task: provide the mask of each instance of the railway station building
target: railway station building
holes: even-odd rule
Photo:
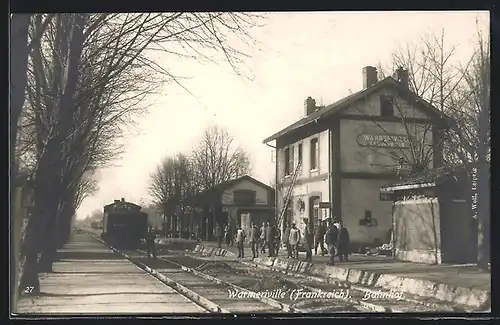
[[[274,207],[274,189],[250,176],[247,175],[218,184],[210,189],[204,191],[191,198],[192,205],[195,207],[189,221],[192,229],[198,227],[202,240],[214,240],[214,230],[216,223],[226,224],[227,223],[231,224],[233,231],[239,224],[248,233],[252,223],[260,224],[272,220],[275,212]]]
[[[380,187],[399,178],[401,173],[441,166],[442,157],[441,143],[444,129],[448,127],[451,119],[410,90],[407,71],[399,67],[392,76],[379,80],[376,68],[368,66],[362,69],[363,89],[327,106],[317,106],[314,98],[308,97],[305,101],[303,118],[265,139],[263,143],[268,144],[275,140],[276,160],[276,196],[277,214],[285,210],[283,218],[279,221],[282,231],[286,224],[294,222],[303,230],[305,226],[302,220],[307,216],[312,224],[330,217],[342,221],[350,233],[351,243],[354,247],[380,244],[389,241],[392,222],[392,202],[383,200],[380,195]]]

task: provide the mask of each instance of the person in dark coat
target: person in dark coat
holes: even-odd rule
[[[252,253],[253,254],[253,258],[257,258],[258,256],[259,247],[258,246],[260,234],[259,233],[259,229],[256,224],[253,224],[249,232],[249,235]]]
[[[349,249],[350,243],[350,239],[348,230],[344,226],[342,221],[339,222],[338,236],[338,240],[337,245],[338,249],[338,253],[340,261],[348,261]]]
[[[338,232],[337,228],[333,223],[331,220],[329,220],[326,233],[325,236],[325,240],[328,248],[330,261],[329,259],[329,265],[334,265],[334,260],[336,251],[336,247],[338,236]]]
[[[291,227],[289,224],[285,229],[284,233],[283,242],[286,248],[287,252],[287,256],[288,258],[292,258],[292,247],[291,247],[289,239]]]
[[[223,236],[223,232],[222,225],[219,223],[216,224],[215,234],[217,241],[218,248],[221,248],[222,244]]]
[[[324,237],[326,233],[326,229],[325,222],[320,220],[318,225],[315,229],[314,243],[314,247],[315,255],[317,255],[317,250],[319,246],[321,250],[321,255],[324,256],[326,250],[324,244]]]
[[[156,249],[155,244],[156,234],[153,229],[149,229],[149,230],[146,235],[146,239],[147,253],[148,258],[151,258],[156,259]]]
[[[277,227],[273,225],[274,238],[273,243],[274,252],[274,256],[278,256],[280,246],[281,238],[281,234]]]
[[[304,236],[304,245],[306,252],[306,256],[305,261],[312,262],[312,249],[314,245],[313,234],[312,228],[308,218],[304,218],[303,221],[305,223]]]
[[[265,237],[266,241],[266,245],[268,249],[268,257],[272,257],[273,256],[275,251],[274,246],[274,229],[269,222],[268,222],[266,226],[266,235]]]

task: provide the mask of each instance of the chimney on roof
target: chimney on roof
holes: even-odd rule
[[[408,71],[402,68],[403,67],[398,67],[398,69],[396,69],[395,74],[394,76],[397,81],[401,83],[404,87],[408,88],[409,86],[409,76]]]
[[[366,89],[371,86],[378,82],[378,77],[377,70],[375,67],[371,66],[367,66],[362,69],[363,83],[363,89]]]
[[[305,107],[304,112],[305,110],[305,115],[307,116],[316,111],[316,101],[312,97],[308,97],[305,101]]]
[[[123,198],[121,198],[121,202],[125,202],[125,199]]]
[[[121,201],[119,200],[114,200],[114,203],[119,203]]]

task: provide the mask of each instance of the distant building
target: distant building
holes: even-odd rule
[[[394,76],[378,81],[377,70],[373,67],[364,67],[363,72],[363,89],[328,106],[318,107],[314,99],[308,97],[305,101],[304,113],[305,117],[265,139],[264,144],[276,140],[276,160],[277,208],[278,214],[286,205],[286,213],[281,226],[294,222],[303,227],[302,217],[310,217],[312,224],[328,217],[341,218],[350,232],[351,242],[355,245],[377,244],[384,241],[391,227],[391,202],[380,201],[379,190],[381,185],[398,178],[396,168],[403,152],[409,153],[413,136],[408,134],[408,128],[424,141],[425,147],[432,147],[433,151],[426,168],[440,166],[442,159],[440,131],[448,125],[449,119],[435,108],[408,89],[408,72],[399,68]],[[370,211],[373,222],[367,223],[362,220],[366,211]],[[290,201],[285,200],[290,187],[292,187]],[[297,169],[297,177],[294,181],[294,174]],[[297,168],[299,160],[302,166]]]
[[[219,184],[212,188],[200,193],[191,199],[192,203],[197,209],[198,213],[192,216],[192,220],[191,224],[199,227],[201,237],[205,240],[210,240],[214,238],[214,227],[217,222],[223,224],[230,223],[233,230],[239,225],[248,232],[252,222],[260,225],[261,223],[274,220],[274,189],[267,185],[247,175],[241,177]]]

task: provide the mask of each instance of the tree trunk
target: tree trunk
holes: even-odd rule
[[[74,18],[69,20],[72,28],[67,66],[66,81],[65,87],[57,108],[58,120],[60,122],[56,131],[56,136],[48,143],[42,159],[44,159],[45,164],[40,164],[41,168],[38,171],[40,175],[47,175],[42,178],[47,182],[42,182],[41,187],[48,197],[47,200],[36,200],[36,202],[44,202],[45,207],[41,206],[40,213],[44,217],[47,234],[45,241],[44,250],[40,262],[40,270],[47,272],[52,272],[52,267],[57,250],[56,247],[56,230],[58,210],[62,192],[57,190],[61,189],[62,183],[61,174],[63,170],[63,163],[61,153],[65,153],[63,143],[67,139],[73,121],[74,95],[76,91],[78,76],[78,68],[81,56],[83,44],[83,29],[85,24],[85,20],[82,14],[72,14]],[[56,192],[49,187],[54,185],[54,180],[58,181]]]
[[[13,14],[10,21],[11,25],[10,34],[11,38],[10,47],[10,130],[10,152],[11,162],[15,162],[15,150],[17,137],[18,123],[25,100],[25,94],[27,83],[28,49],[28,34],[31,15],[27,14]],[[15,167],[15,164],[10,165]]]
[[[44,236],[43,249],[42,253],[39,260],[39,272],[52,273],[53,271],[53,263],[55,259],[57,253],[56,240],[57,233],[56,232],[56,217],[51,217],[47,219],[46,236]]]
[[[40,235],[37,229],[39,230],[40,220],[34,216],[31,216],[28,221],[28,224],[26,228],[24,240],[22,246],[21,254],[24,258],[24,263],[21,270],[21,276],[18,291],[19,296],[24,292],[31,295],[37,295],[40,291],[40,283],[38,277],[38,244],[40,240]]]
[[[488,269],[490,261],[490,217],[491,219],[490,210],[490,186],[489,182],[490,176],[489,167],[486,161],[479,164],[477,175],[477,193],[478,225],[478,267],[484,270]]]
[[[15,153],[17,139],[18,123],[21,114],[25,99],[25,93],[27,82],[28,48],[28,34],[31,15],[27,14],[13,14],[10,20],[10,55],[9,59],[10,65],[10,143],[10,180],[13,181],[17,173],[16,157]],[[11,260],[13,273],[11,277],[11,287],[15,288],[19,280],[18,268],[19,262],[19,254],[12,254],[18,251],[19,243],[16,239],[11,245],[15,246],[14,252],[11,252],[12,259]],[[19,290],[12,290],[12,306],[16,308],[19,295]],[[11,214],[11,229],[17,230],[17,227],[13,227],[15,221]],[[27,284],[28,277],[23,281]],[[11,236],[15,239],[17,236]]]

